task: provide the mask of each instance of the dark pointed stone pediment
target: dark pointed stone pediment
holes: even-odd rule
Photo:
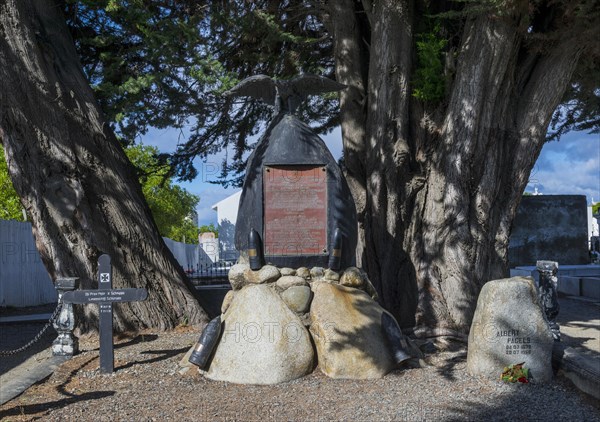
[[[300,267],[327,266],[332,250],[334,232],[337,227],[343,236],[343,246],[340,257],[342,268],[354,265],[357,236],[356,213],[353,198],[340,168],[321,138],[312,131],[310,127],[291,114],[283,114],[275,117],[249,159],[236,224],[236,248],[242,252],[248,249],[248,235],[253,228],[260,234],[265,261],[279,266]]]

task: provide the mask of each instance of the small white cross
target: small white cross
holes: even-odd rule
[[[110,282],[110,278],[109,273],[102,273],[100,276],[100,281],[103,282]]]

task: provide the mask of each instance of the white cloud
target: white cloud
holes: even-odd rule
[[[582,132],[573,132],[564,136],[560,141],[547,143],[544,147],[532,171],[529,184],[526,191],[531,192],[537,187],[542,194],[565,194],[586,195],[588,202],[592,200],[596,201],[600,200],[600,137]]]

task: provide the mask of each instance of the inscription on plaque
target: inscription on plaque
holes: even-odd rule
[[[327,174],[325,166],[265,166],[263,178],[264,184],[264,241],[265,255],[308,255],[327,254]]]
[[[527,355],[531,354],[531,338],[529,337],[520,335],[519,330],[503,330],[497,332],[496,337],[501,338],[506,338],[506,345],[505,354],[508,355]]]

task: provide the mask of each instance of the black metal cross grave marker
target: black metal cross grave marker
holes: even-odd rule
[[[147,289],[136,289],[132,288],[122,289],[112,289],[112,272],[111,259],[109,255],[105,254],[99,257],[98,264],[98,290],[85,290],[69,291],[64,293],[62,299],[64,303],[91,304],[99,304],[100,368],[102,373],[112,373],[114,369],[113,321],[113,303],[137,301],[142,301],[146,299],[148,294]]]

